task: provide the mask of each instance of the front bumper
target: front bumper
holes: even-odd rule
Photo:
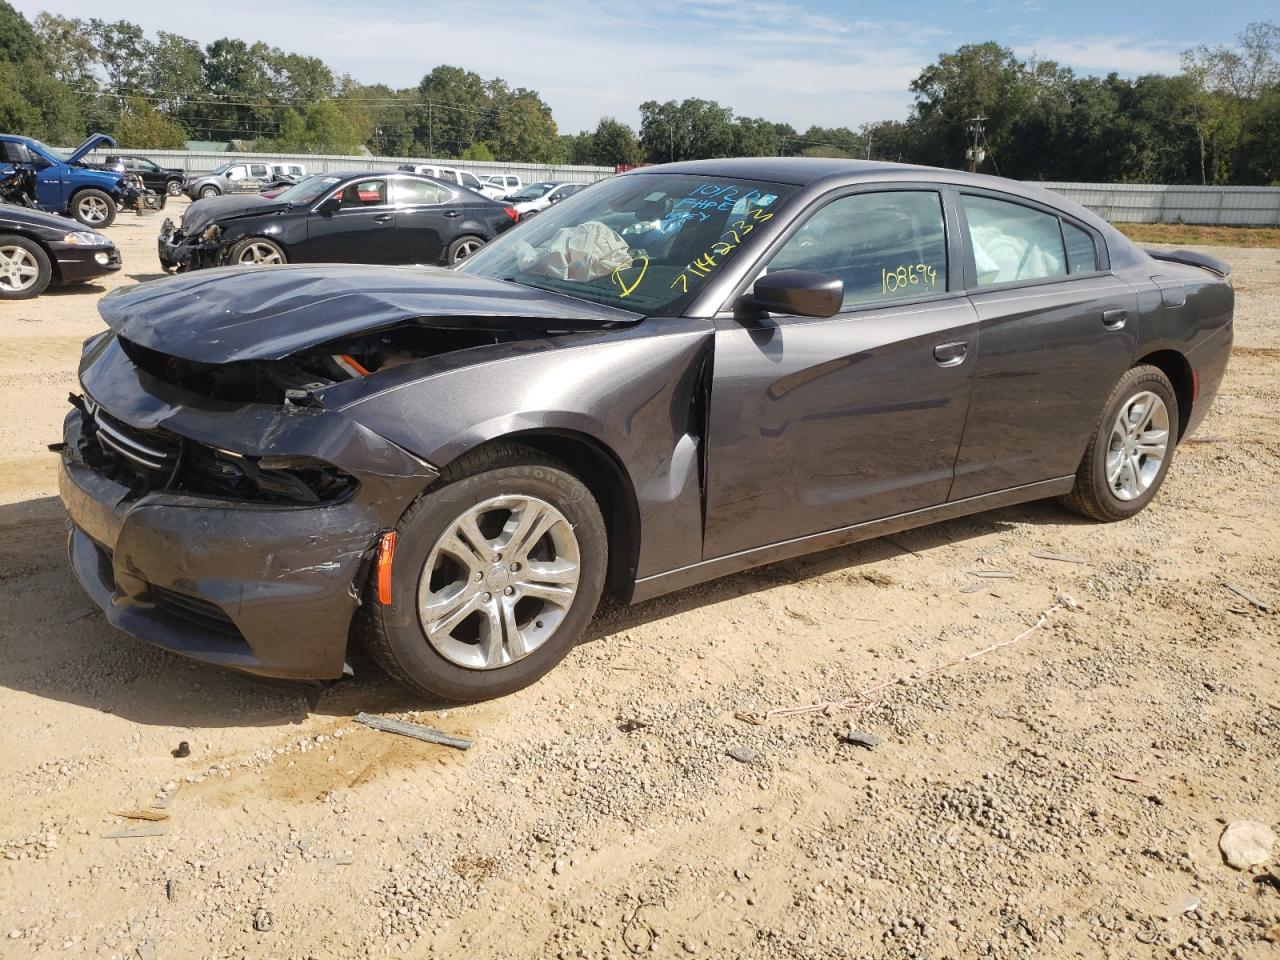
[[[77,579],[113,625],[151,643],[201,661],[264,676],[298,679],[334,678],[342,674],[350,628],[381,532],[392,527],[405,507],[436,474],[430,467],[336,413],[320,410],[281,420],[303,420],[295,443],[328,443],[328,454],[362,482],[347,500],[314,505],[257,502],[188,493],[171,488],[142,491],[91,465],[89,415],[76,408],[66,417],[59,477],[60,494],[69,516],[69,558]],[[263,438],[261,422],[178,407],[169,411],[165,426],[190,426],[199,434],[221,421],[222,444],[257,456],[276,446],[291,447],[288,424],[274,431],[281,443]],[[131,402],[113,394],[111,376],[95,376],[92,362],[81,378],[111,410],[114,421],[137,427],[158,406],[155,394],[138,393]]]
[[[63,283],[77,282],[119,271],[123,265],[119,251],[114,246],[106,247],[91,247],[57,242],[49,245],[56,259],[59,277]],[[104,254],[107,260],[106,264],[97,262],[97,254]]]
[[[158,256],[163,265],[187,269],[193,269],[219,265],[222,251],[222,247],[219,243],[193,242],[183,237],[173,229],[172,222],[166,219],[157,240]]]

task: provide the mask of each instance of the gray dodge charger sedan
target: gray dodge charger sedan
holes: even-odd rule
[[[61,494],[71,518],[69,557],[80,582],[113,624],[153,643],[207,662],[279,678],[338,678],[357,637],[396,679],[426,695],[465,700],[501,695],[533,682],[561,659],[583,632],[604,590],[632,602],[765,563],[964,514],[1046,497],[1097,521],[1126,520],[1149,504],[1167,475],[1178,444],[1205,416],[1224,374],[1232,338],[1233,292],[1225,263],[1188,253],[1146,253],[1090,212],[1055,195],[1011,181],[911,166],[817,159],[738,159],[649,167],[592,186],[490,244],[456,270],[345,265],[217,269],[112,291],[99,307],[110,329],[87,341],[62,447]]]

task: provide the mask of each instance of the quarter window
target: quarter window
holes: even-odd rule
[[[1070,274],[1095,272],[1099,269],[1098,264],[1096,244],[1091,234],[1084,230],[1069,223],[1064,220],[1062,225],[1066,248],[1068,266]]]
[[[426,181],[405,179],[396,181],[396,202],[400,205],[419,205],[438,204],[444,202],[448,196],[447,189],[437,184]]]
[[[930,191],[889,191],[851,195],[832,201],[811,217],[787,242],[767,267],[769,271],[792,269],[811,270],[841,279],[844,285],[843,309],[861,304],[906,299],[944,292],[947,288],[947,261],[945,228],[940,194]]]
[[[1062,230],[1058,217],[1015,203],[984,197],[965,195],[962,199],[972,245],[978,286],[1056,278],[1067,276],[1067,262]]]

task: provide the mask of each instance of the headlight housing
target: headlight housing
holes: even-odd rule
[[[200,242],[211,242],[219,238],[222,232],[220,226],[216,224],[211,224],[200,234]]]
[[[64,242],[75,245],[95,247],[104,247],[112,245],[112,241],[104,235],[89,231],[74,231],[67,234],[64,238]]]

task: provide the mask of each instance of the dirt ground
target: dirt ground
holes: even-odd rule
[[[53,454],[82,339],[102,328],[94,306],[103,289],[156,277],[156,218],[125,217],[108,231],[124,250],[125,271],[104,283],[0,307],[0,835],[0,956],[125,958],[588,957],[1043,958],[1280,958],[1280,866],[1238,872],[1225,865],[1217,844],[1225,823],[1249,817],[1277,829],[1280,810],[1280,300],[1280,249],[1212,249],[1236,265],[1236,349],[1217,404],[1196,438],[1182,446],[1154,506],[1126,524],[1088,524],[1049,502],[1002,510],[747,573],[637,607],[604,611],[570,658],[535,687],[493,703],[447,710],[413,702],[360,657],[354,679],[319,689],[254,680],[192,664],[113,631],[82,595],[67,568]],[[359,710],[417,720],[476,740],[465,754],[354,725]],[[834,708],[751,723],[737,716],[848,698],[887,681],[863,712]],[[1043,625],[1015,643],[926,675],[926,671],[1024,633],[1048,609]],[[849,725],[883,739],[873,750],[840,742]],[[1083,564],[1035,557],[1032,551],[1076,556]],[[1236,583],[1268,610],[1225,588]]]

